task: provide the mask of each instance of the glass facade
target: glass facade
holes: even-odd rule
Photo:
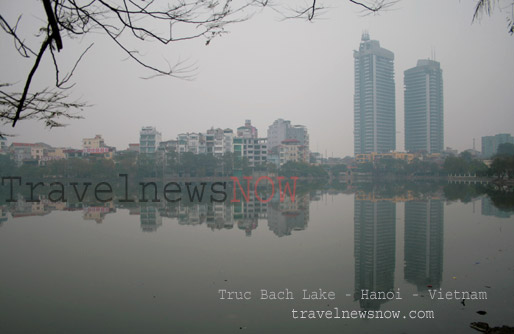
[[[354,103],[354,154],[366,154],[374,152],[385,152],[394,151],[396,147],[395,93],[394,68],[394,54],[390,51],[380,47],[379,41],[369,40],[369,35],[364,33],[360,44],[359,51],[354,51],[355,86]]]
[[[405,150],[411,152],[441,153],[444,148],[444,119],[442,71],[439,62],[431,60],[419,60],[416,67],[409,69],[404,72],[404,77],[405,91],[404,95],[405,117]]]

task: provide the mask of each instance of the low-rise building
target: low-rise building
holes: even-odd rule
[[[206,139],[204,134],[200,133],[183,133],[178,135],[177,140],[178,141],[177,148],[179,153],[183,153],[188,152],[195,154],[203,154],[207,153]]]
[[[206,153],[219,157],[223,156],[226,152],[233,152],[233,141],[234,135],[232,129],[224,129],[218,128],[216,129],[212,128],[207,131],[205,135],[206,141]]]
[[[67,157],[65,152],[66,148],[52,148],[47,150],[45,155],[41,158],[40,163],[42,165],[46,164],[50,161],[52,161],[66,159]]]
[[[258,132],[257,128],[251,125],[251,120],[245,120],[245,125],[237,128],[237,137],[248,138],[258,138]]]
[[[66,156],[66,159],[75,158],[83,158],[85,155],[83,151],[84,150],[76,149],[65,149],[64,152]]]
[[[406,161],[409,163],[413,161],[416,156],[414,153],[396,152],[381,153],[374,152],[367,154],[356,154],[355,161],[358,163],[375,162],[380,159],[387,158],[397,159]]]
[[[32,143],[25,143],[13,142],[9,147],[9,151],[11,155],[17,166],[21,166],[23,164],[28,162],[33,163],[34,161],[32,153],[33,153],[32,148],[36,145]],[[36,163],[37,165],[37,160]]]
[[[304,144],[303,146],[300,141],[296,139],[287,139],[282,141],[279,147],[280,166],[281,166],[288,162],[300,162],[309,163],[309,153],[307,148]]]
[[[290,120],[276,119],[273,124],[268,127],[267,135],[268,137],[268,144],[269,150],[277,146],[281,145],[282,141],[289,139],[295,139],[299,141],[301,145],[305,146],[308,151],[309,149],[309,136],[308,131],[306,127],[302,125],[292,125]]]
[[[235,157],[246,158],[248,162],[248,167],[254,167],[258,165],[265,165],[267,162],[267,156],[268,152],[267,147],[267,138],[258,138],[236,137],[233,141],[234,143],[233,148]]]
[[[0,137],[0,154],[4,153],[8,151],[7,142],[6,138]]]
[[[86,138],[82,139],[82,148],[85,149],[92,149],[104,147],[106,146],[104,140],[101,135],[97,135],[93,138]]]
[[[108,159],[112,159],[116,151],[117,150],[113,147],[109,147],[105,146],[106,147],[92,148],[84,148],[82,151],[84,156],[98,157]]]
[[[321,153],[317,152],[310,152],[309,156],[311,157],[309,159],[311,164],[320,165],[323,163],[323,157]]]
[[[128,151],[135,152],[139,153],[140,151],[140,144],[138,143],[130,143],[128,146]]]
[[[82,150],[84,155],[95,157],[101,157],[107,159],[112,159],[116,151],[115,147],[110,147],[106,145],[104,140],[101,135],[97,135],[93,138],[84,138],[82,141]]]
[[[143,127],[140,132],[140,143],[139,152],[142,154],[149,154],[156,153],[158,148],[161,141],[161,133],[157,131],[155,127]]]

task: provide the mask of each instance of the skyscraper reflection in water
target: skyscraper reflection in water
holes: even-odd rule
[[[405,227],[404,242],[405,262],[404,277],[406,281],[417,286],[418,291],[426,291],[430,285],[433,289],[439,288],[442,280],[443,266],[444,221],[444,211],[443,200],[439,199],[421,200],[409,201],[405,203]]]
[[[384,292],[393,291],[394,287],[396,228],[396,203],[389,200],[383,200],[377,199],[373,196],[364,197],[356,193],[354,205],[354,246],[355,268],[355,285],[354,300],[360,300],[360,308],[374,310],[379,308],[384,303],[388,300],[381,300],[361,299],[361,290],[368,290],[378,292]]]

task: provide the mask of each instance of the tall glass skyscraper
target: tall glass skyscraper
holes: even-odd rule
[[[404,76],[405,92],[404,96],[405,114],[405,150],[411,152],[441,153],[444,148],[444,124],[443,101],[443,88],[442,71],[438,61],[428,60],[418,60],[416,67],[409,69],[404,72]]]
[[[355,83],[354,106],[354,153],[359,154],[394,151],[396,147],[395,92],[394,69],[394,53],[381,47],[378,41],[370,40],[368,33],[364,33],[358,51],[354,51]]]

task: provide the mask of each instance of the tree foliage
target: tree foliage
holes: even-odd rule
[[[288,177],[293,176],[302,177],[323,178],[328,177],[328,173],[323,167],[312,165],[302,162],[297,162],[289,161],[280,167],[279,172],[280,175]]]
[[[452,155],[447,157],[444,162],[443,167],[444,171],[450,174],[460,174],[485,175],[488,171],[488,167],[481,161],[472,157],[471,153],[465,151],[461,153],[458,157]]]
[[[501,179],[510,178],[514,178],[514,155],[504,155],[502,156],[496,156],[493,161],[491,165],[491,173]]]

